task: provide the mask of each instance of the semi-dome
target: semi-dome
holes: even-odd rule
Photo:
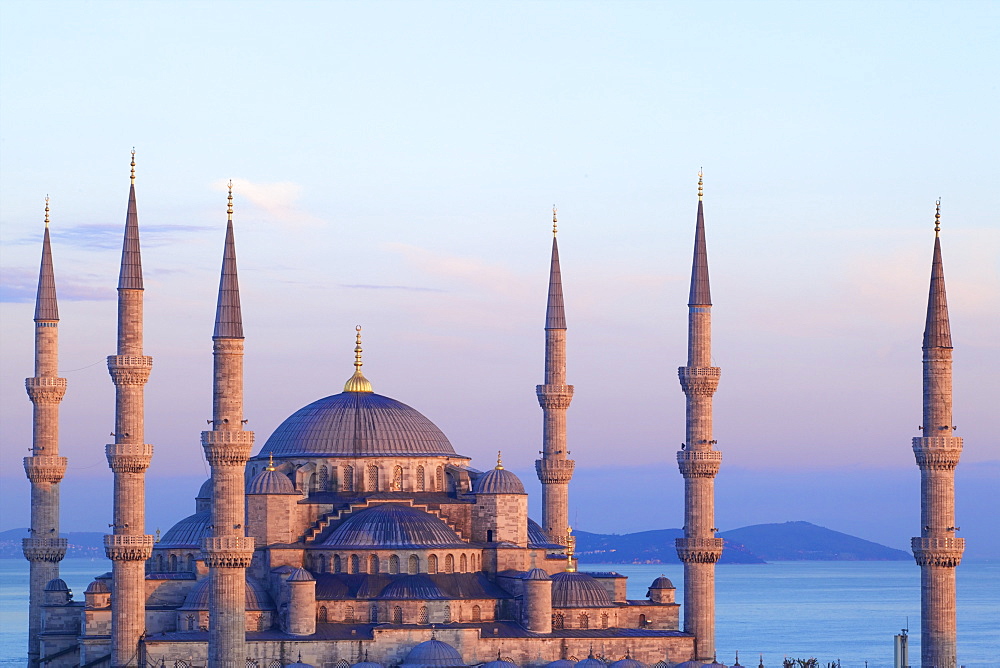
[[[552,575],[552,606],[560,608],[603,607],[610,607],[614,605],[607,591],[599,582],[589,575],[578,572],[565,572]]]
[[[380,594],[380,598],[385,599],[414,600],[441,600],[447,598],[435,582],[425,574],[416,574],[403,577],[389,584]]]
[[[459,652],[449,644],[432,638],[415,646],[408,654],[402,665],[411,668],[445,668],[461,666],[465,665]]]
[[[246,494],[270,495],[273,494],[301,494],[295,488],[288,476],[270,467],[268,467],[256,475],[248,484],[246,490]]]
[[[497,468],[491,470],[477,478],[473,490],[474,494],[525,494],[525,490],[522,483],[518,477],[512,472],[503,468],[498,464]]]
[[[553,542],[539,524],[529,518],[528,521],[528,546],[534,548],[562,548],[563,546]]]
[[[296,568],[291,571],[287,578],[286,582],[305,582],[314,581],[314,577],[306,570],[302,568]]]
[[[552,579],[547,572],[539,568],[532,568],[521,576],[521,580],[550,580]]]
[[[468,546],[443,520],[419,509],[399,504],[381,504],[355,512],[336,528],[322,544],[327,547],[348,548],[439,548]]]
[[[208,527],[211,522],[211,512],[207,510],[195,513],[181,520],[168,530],[155,545],[156,548],[200,548],[204,537],[209,536],[210,531]]]
[[[322,398],[298,410],[278,426],[265,443],[257,457],[272,455],[276,457],[307,456],[397,456],[420,455],[455,456],[456,452],[444,434],[427,418],[411,407],[388,397],[371,392],[350,391]]]
[[[271,598],[265,589],[255,581],[248,578],[246,582],[245,593],[245,609],[254,611],[267,610],[274,610],[274,605]],[[187,595],[179,610],[209,610],[210,585],[211,579],[206,577],[195,584]]]
[[[211,499],[212,495],[213,486],[211,478],[207,478],[202,484],[197,494],[196,499]]]

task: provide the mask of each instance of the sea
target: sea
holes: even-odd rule
[[[893,668],[893,636],[909,628],[910,666],[920,666],[919,571],[913,562],[819,562],[811,561],[717,566],[717,646],[719,662],[731,666],[738,650],[742,665],[756,667],[762,655],[766,668],[781,668],[783,658],[818,658],[822,667],[839,661],[842,668]],[[964,562],[958,569],[958,662],[967,668],[1000,668],[1000,562]],[[24,666],[26,648],[28,563],[19,559],[0,559],[0,668]],[[677,586],[679,603],[683,593],[683,574],[681,565],[616,565],[581,564],[580,571],[616,571],[629,577],[628,594],[631,599],[644,599],[648,585],[663,573]],[[102,560],[68,559],[61,563],[61,575],[79,599],[93,577],[110,570],[110,562]]]

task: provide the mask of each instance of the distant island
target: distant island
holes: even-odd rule
[[[913,559],[909,553],[802,521],[754,525],[718,533],[726,544],[719,564],[765,563],[771,561],[897,561]],[[663,529],[626,534],[604,534],[576,531],[578,560],[582,563],[637,564],[679,563],[674,546],[674,539],[682,536],[681,529]],[[99,532],[69,532],[61,535],[69,540],[66,558],[104,559],[103,534]],[[21,539],[28,536],[27,527],[0,532],[0,558],[22,558]]]
[[[747,563],[765,563],[769,561],[892,561],[913,560],[909,553],[803,521],[754,525],[718,533],[725,545],[719,564]],[[577,557],[581,563],[639,564],[679,563],[673,541],[683,535],[682,529],[663,529],[626,534],[601,534],[577,531]]]

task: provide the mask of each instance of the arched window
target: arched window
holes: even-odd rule
[[[563,614],[559,613],[555,613],[553,616],[553,624],[552,622],[553,629],[557,629],[561,630],[565,628],[564,619]]]
[[[370,609],[370,623],[377,624],[379,619],[378,609],[376,605],[372,605]]]
[[[419,557],[416,555],[410,555],[408,562],[408,573],[415,576],[419,571]]]
[[[391,486],[391,491],[402,491],[403,487],[403,471],[402,467],[397,465],[393,470],[393,476]]]
[[[429,621],[429,615],[427,606],[420,606],[418,613],[418,624],[427,624]]]
[[[275,659],[269,663],[269,668],[283,668],[281,663],[279,660]]]
[[[176,554],[171,554],[169,557],[169,572],[173,572],[177,571],[177,566],[178,562]]]
[[[438,571],[438,560],[437,556],[432,554],[428,558],[428,574],[436,574]]]
[[[578,620],[578,628],[583,629],[589,629],[589,618],[587,614],[584,613],[579,615]]]
[[[445,573],[454,573],[454,559],[453,555],[449,554],[445,556]]]
[[[445,492],[444,483],[444,470],[443,466],[438,466],[436,472],[435,487],[434,491],[441,492]]]
[[[316,472],[312,472],[309,476],[307,480],[307,494],[311,494],[318,491],[318,484]]]
[[[335,668],[350,668],[351,664],[347,661],[344,659],[339,659],[335,665]]]
[[[186,556],[186,570],[191,572],[195,572],[195,555],[189,552]]]
[[[389,559],[389,574],[399,574],[399,557],[396,555],[391,555]]]
[[[370,465],[367,467],[366,484],[366,491],[374,492],[379,490],[379,482],[378,467],[375,465]]]
[[[445,623],[451,623],[452,619],[451,606],[449,605],[445,605],[444,612],[444,619]]]
[[[327,572],[327,558],[325,554],[320,554],[316,560],[317,564],[316,563],[318,572],[323,573]]]
[[[416,470],[416,491],[421,492],[425,492],[425,471],[423,466],[418,466]]]
[[[192,615],[188,615],[186,618],[187,626],[187,630],[191,631],[195,630],[195,617]]]
[[[344,467],[342,485],[342,491],[347,492],[354,492],[354,471],[352,466],[348,465]]]
[[[340,555],[334,555],[333,560],[333,573],[342,573],[342,563]]]
[[[378,574],[380,566],[379,559],[377,555],[370,555],[368,562],[368,572],[371,574]]]
[[[392,614],[391,623],[396,624],[403,624],[403,614],[401,606],[394,606],[392,610]]]
[[[322,465],[319,469],[318,484],[319,491],[329,491],[329,470],[326,465]]]
[[[350,573],[355,574],[359,573],[360,569],[360,561],[358,555],[350,555]]]
[[[607,613],[603,613],[601,616],[601,627],[606,629],[609,625],[609,617]]]
[[[317,621],[326,623],[328,620],[328,610],[325,606],[321,606],[318,611]]]
[[[355,619],[354,611],[354,607],[349,605],[345,607],[344,616],[344,623],[354,623]]]
[[[479,605],[474,605],[472,609],[472,622],[481,622],[481,609]]]
[[[466,555],[462,554],[460,557],[460,563],[459,572],[464,573],[468,571],[468,560]]]
[[[638,626],[640,628],[644,628],[647,624],[647,620],[645,615],[640,613],[639,617]]]

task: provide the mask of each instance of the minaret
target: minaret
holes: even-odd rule
[[[246,536],[245,520],[244,473],[254,440],[254,432],[243,430],[244,418],[243,367],[244,345],[232,218],[232,184],[230,180],[228,200],[228,219],[213,340],[214,369],[212,430],[202,432],[202,443],[211,471],[212,489],[211,516],[211,536],[204,538],[203,552],[206,565],[210,570],[209,654],[208,667],[244,668],[246,662],[245,625],[246,570],[250,565],[254,549],[254,538]]]
[[[145,634],[145,562],[152,553],[153,536],[145,534],[145,472],[152,458],[153,446],[144,442],[144,387],[152,368],[152,358],[143,354],[143,285],[135,194],[135,153],[133,149],[131,179],[118,290],[118,331],[117,354],[108,357],[108,366],[116,391],[114,443],[106,445],[107,460],[114,474],[112,535],[105,535],[105,551],[112,564],[111,667],[115,668],[138,665],[139,639]]]
[[[44,235],[34,317],[35,327],[35,357],[34,376],[25,380],[26,389],[33,406],[32,455],[24,458],[24,468],[31,485],[31,536],[23,539],[23,554],[30,563],[29,588],[29,629],[28,668],[36,668],[40,655],[41,610],[45,585],[51,580],[59,577],[59,564],[67,550],[67,539],[59,537],[59,483],[65,474],[67,458],[59,456],[59,405],[65,393],[67,380],[58,376],[58,310],[50,245],[49,220],[49,198],[46,197]]]
[[[923,437],[913,438],[912,445],[921,474],[921,535],[911,540],[912,551],[921,571],[921,665],[925,668],[955,668],[957,663],[956,572],[964,550],[964,539],[956,537],[954,494],[954,471],[959,461],[963,443],[961,438],[952,436],[952,346],[940,242],[940,200],[938,200],[935,217],[935,236],[927,313],[923,341]]]
[[[543,412],[543,443],[542,458],[535,461],[536,471],[542,487],[543,528],[551,540],[562,540],[569,530],[568,485],[574,471],[575,461],[568,459],[566,428],[566,412],[571,402],[574,387],[566,384],[566,326],[557,240],[557,211],[553,206],[553,236],[545,330],[546,335],[544,384],[536,386],[536,393]]]
[[[714,514],[714,480],[721,463],[721,453],[713,449],[716,442],[712,437],[712,398],[718,385],[721,369],[711,366],[711,302],[703,210],[703,180],[699,171],[697,217],[688,316],[688,365],[678,369],[680,383],[686,396],[686,441],[677,455],[678,464],[685,483],[685,516],[684,537],[676,540],[678,556],[684,565],[684,631],[696,636],[696,660],[713,660],[715,652],[715,565],[722,553],[723,539],[715,537]]]

